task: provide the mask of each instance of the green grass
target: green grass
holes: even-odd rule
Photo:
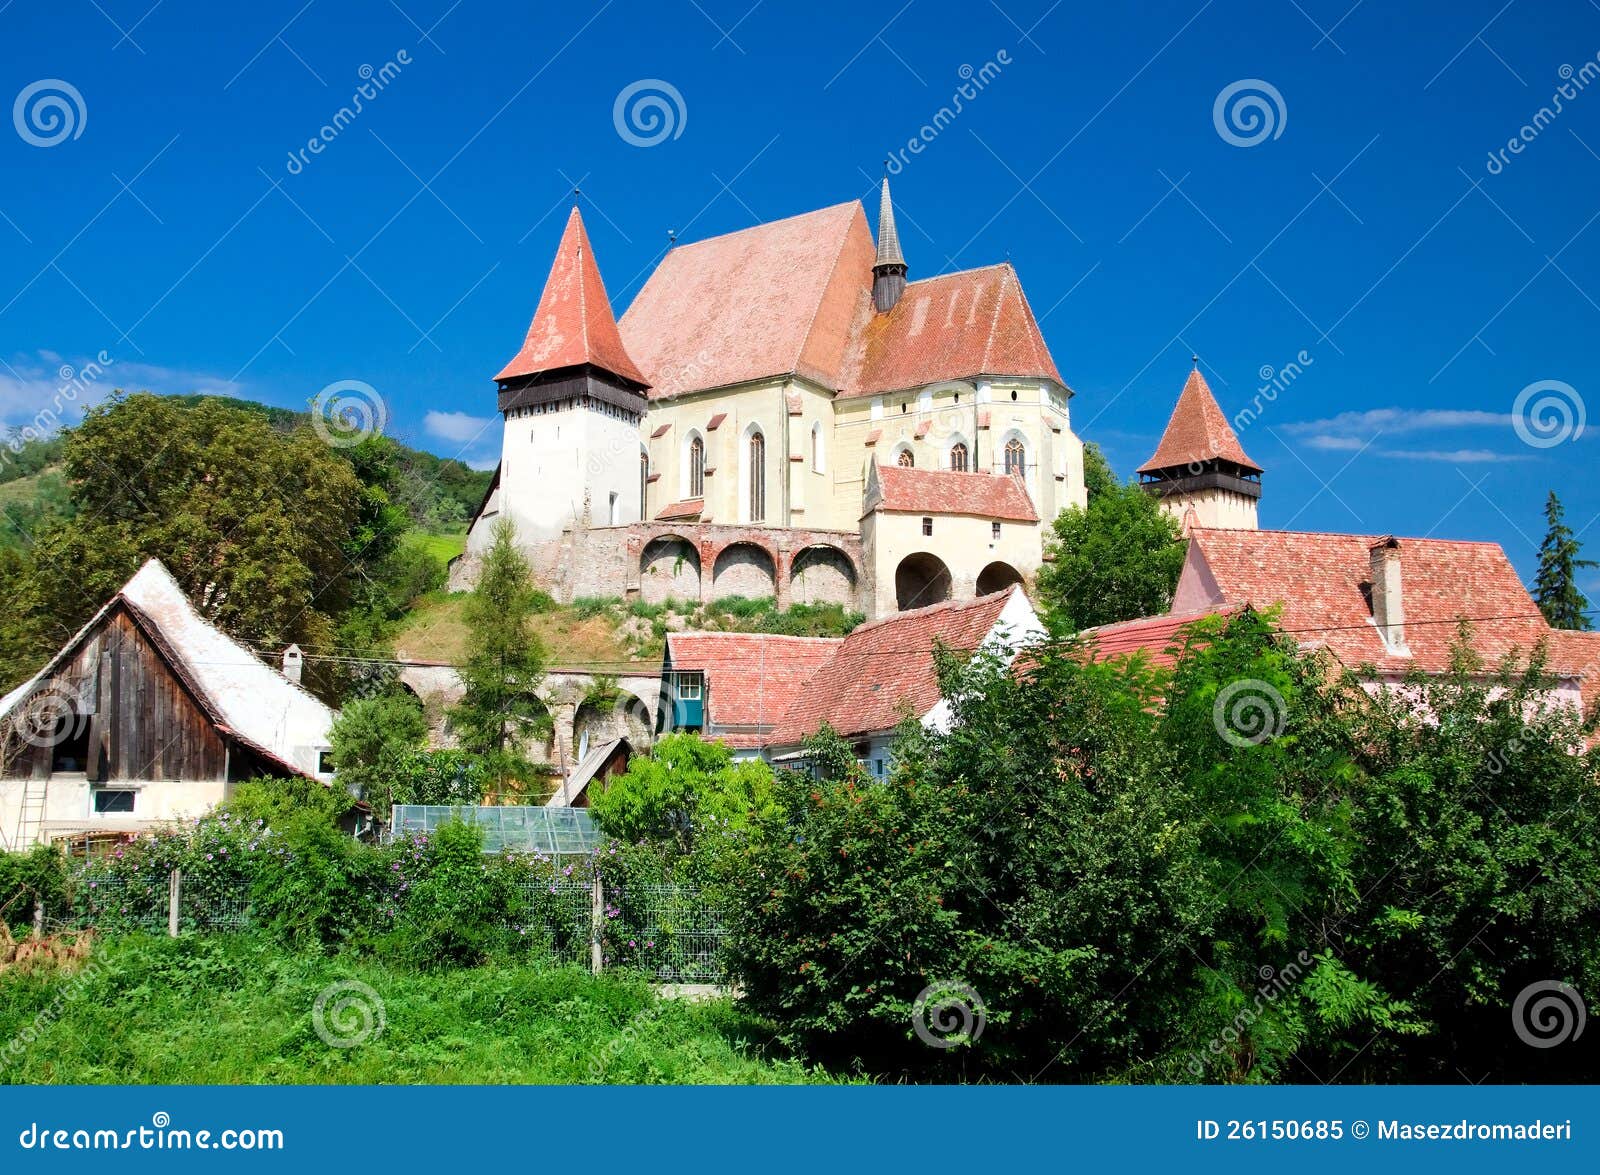
[[[0,975],[0,1083],[62,1084],[413,1083],[557,1083],[784,1084],[832,1081],[830,1076],[786,1057],[766,1029],[725,998],[701,1003],[659,999],[642,980],[562,968],[514,965],[422,973],[397,969],[366,958],[295,955],[256,936],[170,939],[136,936],[102,942],[78,982],[58,975]],[[341,980],[368,985],[383,1002],[383,1032],[351,1048],[329,1047],[313,1027],[313,1008],[320,993]],[[16,1052],[5,1047],[31,1026],[40,1026],[36,1040]],[[52,1006],[64,994],[59,1015],[52,1019]],[[330,1014],[334,1028],[348,1023]]]
[[[406,541],[422,551],[437,558],[446,563],[465,551],[467,539],[466,533],[433,533],[422,531],[413,531],[408,534]]]

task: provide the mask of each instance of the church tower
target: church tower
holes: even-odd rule
[[[568,219],[556,256],[521,350],[498,372],[498,406],[503,418],[503,439],[498,491],[499,511],[515,523],[519,543],[528,547],[560,536],[564,529],[625,525],[641,519],[643,494],[641,422],[647,406],[648,383],[624,347],[577,205]]]
[[[873,268],[873,298],[877,313],[886,313],[894,307],[905,291],[907,266],[902,253],[893,211],[888,178],[886,174],[882,180],[875,264]]]
[[[1258,529],[1257,506],[1261,493],[1261,468],[1250,460],[1197,366],[1197,358],[1155,452],[1138,470],[1143,488],[1158,497],[1163,508],[1181,522],[1185,533],[1193,527],[1228,529]]]

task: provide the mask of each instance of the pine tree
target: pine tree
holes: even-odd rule
[[[1550,491],[1545,511],[1548,527],[1541,549],[1534,593],[1539,609],[1553,628],[1589,631],[1594,627],[1588,615],[1589,602],[1576,585],[1576,571],[1600,565],[1578,557],[1581,548],[1572,531],[1564,522],[1564,510],[1556,492]]]
[[[533,774],[525,751],[531,739],[547,736],[551,725],[548,713],[536,692],[543,678],[544,650],[529,621],[538,609],[539,594],[532,581],[529,565],[516,545],[513,525],[504,519],[495,525],[476,586],[466,604],[463,615],[469,630],[466,658],[459,671],[465,689],[462,699],[450,712],[451,721],[463,750],[482,759],[498,791],[515,790]]]

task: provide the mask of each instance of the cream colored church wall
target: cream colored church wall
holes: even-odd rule
[[[1220,489],[1212,488],[1188,494],[1175,495],[1161,500],[1162,509],[1182,524],[1186,513],[1192,507],[1195,512],[1197,523],[1200,527],[1222,529],[1258,529],[1258,502],[1254,498]]]
[[[687,458],[691,436],[698,434],[705,442],[705,505],[702,520],[723,523],[747,522],[741,491],[741,462],[750,426],[759,427],[766,443],[767,525],[781,525],[780,471],[783,467],[783,429],[787,418],[783,381],[766,381],[737,387],[685,394],[651,403],[643,428],[653,472],[661,476],[649,486],[649,516],[654,518],[664,506],[690,497]],[[727,415],[714,431],[708,426],[719,412]],[[652,435],[664,425],[669,426],[660,438]]]
[[[977,596],[976,582],[983,570],[995,561],[1008,564],[1030,583],[1042,562],[1042,540],[1040,524],[1001,520],[999,538],[993,536],[993,519],[954,515],[933,515],[933,535],[923,534],[923,515],[877,510],[863,522],[863,536],[876,615],[881,616],[897,611],[896,573],[903,559],[922,552],[939,557],[951,574],[952,599],[967,600]]]

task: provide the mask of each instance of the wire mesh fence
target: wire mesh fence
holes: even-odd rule
[[[704,892],[692,886],[601,882],[585,870],[553,879],[531,873],[517,885],[519,901],[511,919],[512,929],[557,963],[584,967],[623,968],[644,972],[659,983],[722,984],[728,980],[724,955],[726,931],[716,905]],[[183,876],[152,868],[146,875],[118,874],[91,863],[71,875],[66,908],[45,910],[45,923],[53,930],[97,929],[111,934],[135,932],[202,934],[247,930],[258,925],[248,877]]]

